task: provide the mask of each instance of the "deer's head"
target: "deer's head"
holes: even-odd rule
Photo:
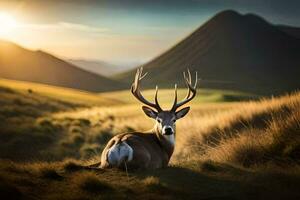
[[[143,75],[142,72],[142,68],[139,68],[136,73],[135,79],[132,85],[131,90],[132,94],[140,101],[147,106],[142,106],[143,111],[147,116],[156,120],[155,128],[157,133],[167,138],[174,136],[175,132],[175,121],[185,116],[189,111],[191,107],[186,107],[179,109],[182,106],[190,101],[194,98],[196,94],[197,80],[197,72],[196,75],[196,79],[194,85],[192,85],[191,75],[189,71],[187,77],[185,71],[183,74],[185,82],[188,88],[187,94],[183,101],[177,102],[177,86],[175,83],[175,96],[173,105],[170,110],[163,110],[160,106],[157,98],[158,92],[158,88],[156,85],[155,99],[154,103],[150,102],[143,97],[140,91],[140,81],[145,77],[147,73]]]

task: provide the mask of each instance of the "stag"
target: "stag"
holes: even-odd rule
[[[149,117],[156,120],[156,122],[152,130],[144,132],[135,132],[120,134],[113,137],[107,144],[101,155],[101,162],[100,167],[103,168],[111,168],[110,167],[134,169],[153,169],[166,167],[174,151],[176,130],[175,124],[176,120],[184,117],[189,111],[191,107],[186,107],[179,110],[179,108],[192,100],[196,96],[197,78],[197,72],[195,82],[193,85],[190,71],[186,74],[184,71],[183,76],[188,89],[186,97],[181,101],[177,103],[177,86],[175,83],[175,96],[173,105],[170,110],[163,110],[159,104],[157,96],[158,96],[158,88],[156,85],[155,98],[153,103],[145,99],[141,93],[140,88],[141,80],[145,77],[147,73],[143,75],[142,68],[138,68],[136,73],[134,81],[131,88],[131,93],[141,102],[147,106],[142,106],[144,113]]]

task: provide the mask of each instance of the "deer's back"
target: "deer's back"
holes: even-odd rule
[[[151,133],[131,132],[133,133],[128,133],[116,135],[110,140],[105,148],[102,153],[101,158],[101,168],[112,167],[118,167],[123,168],[125,164],[123,161],[119,166],[112,166],[112,163],[109,163],[108,155],[110,150],[116,146],[114,145],[123,144],[129,145],[132,150],[132,159],[129,161],[125,160],[126,164],[129,169],[148,168],[152,169],[159,168],[167,166],[169,159],[167,153],[162,149],[158,139],[155,134]]]

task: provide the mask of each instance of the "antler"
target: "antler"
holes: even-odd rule
[[[196,91],[198,76],[196,71],[196,74],[194,86],[192,86],[191,74],[189,70],[188,71],[188,77],[187,77],[185,72],[183,72],[184,79],[186,84],[188,88],[188,91],[186,97],[181,102],[177,103],[177,86],[175,83],[175,96],[173,105],[171,109],[171,111],[173,111],[175,112],[178,108],[192,100],[196,95]]]
[[[155,103],[152,103],[145,99],[142,95],[140,91],[140,82],[147,74],[146,72],[143,76],[142,73],[143,69],[142,67],[138,69],[137,68],[136,76],[135,74],[135,79],[131,87],[131,91],[134,96],[140,101],[145,104],[155,109],[159,112],[162,111],[162,110],[158,102],[157,96],[158,92],[158,88],[156,85],[155,99]]]

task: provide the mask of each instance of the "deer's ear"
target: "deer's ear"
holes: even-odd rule
[[[175,113],[176,119],[179,119],[183,117],[189,112],[190,108],[191,107],[186,107],[180,110]]]
[[[157,115],[157,112],[146,106],[142,106],[142,108],[144,112],[148,117],[156,119]]]

